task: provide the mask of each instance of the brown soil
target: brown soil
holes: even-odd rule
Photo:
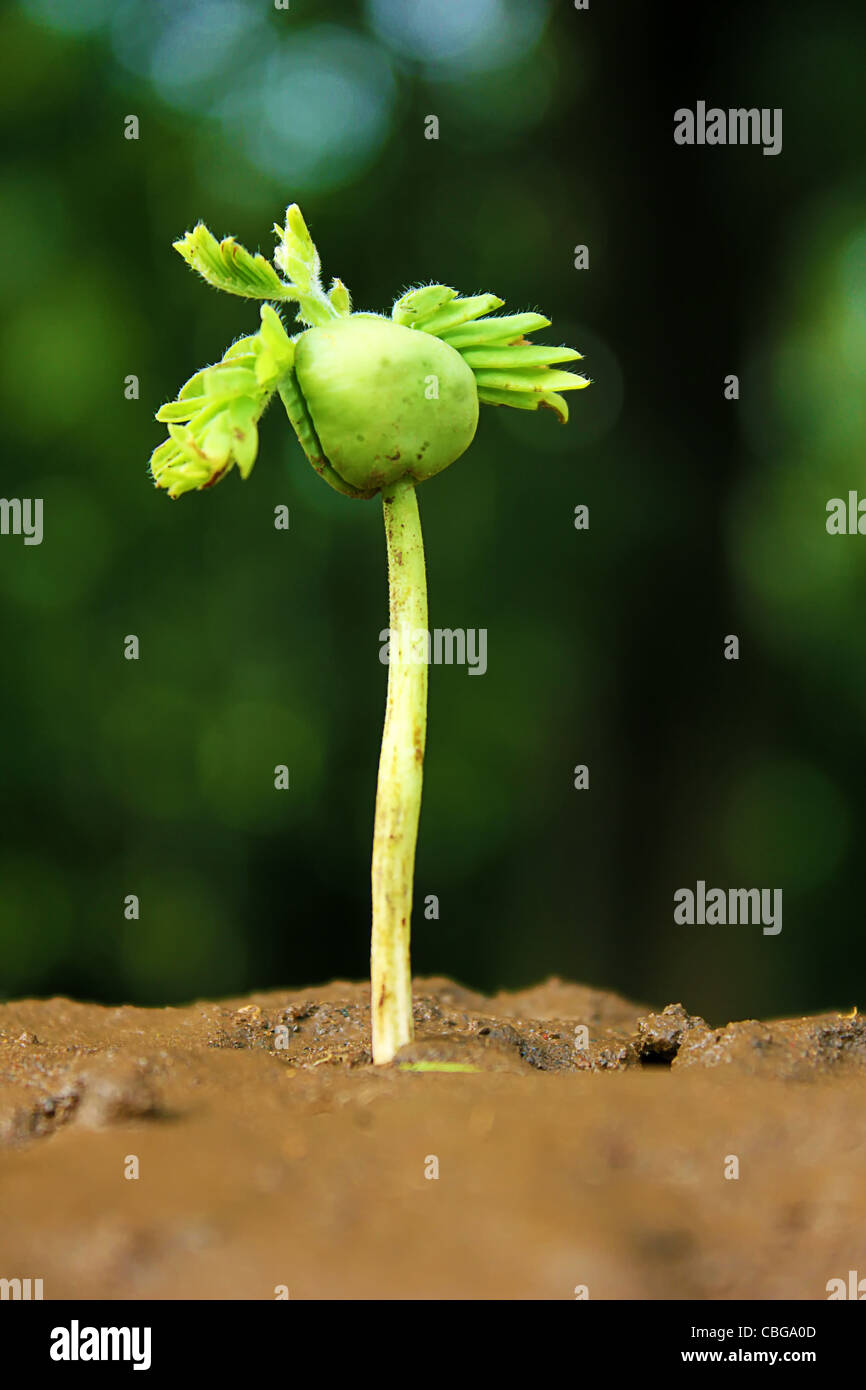
[[[389,1069],[370,1066],[367,986],[349,984],[171,1009],[103,1008],[58,999],[0,1005],[0,1278],[43,1278],[45,1298],[272,1298],[280,1285],[294,1298],[572,1298],[581,1284],[593,1299],[826,1298],[826,1281],[866,1267],[866,1018],[841,1014],[712,1028],[676,1004],[654,1014],[617,996],[554,981],[524,993],[485,998],[444,980],[416,981],[416,1040]],[[739,1159],[739,1178],[726,1178],[732,1155]],[[589,1046],[579,1047],[578,1024],[589,1028]],[[136,1157],[139,1178],[124,1176]]]

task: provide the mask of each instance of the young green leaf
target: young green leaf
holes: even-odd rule
[[[457,298],[434,314],[415,325],[423,331],[437,336],[442,335],[503,306],[504,301],[491,293],[463,299]]]
[[[582,354],[573,349],[543,345],[520,344],[503,346],[499,345],[481,346],[462,349],[461,354],[468,365],[475,368],[544,367],[557,363],[582,359]]]
[[[336,278],[333,282],[328,296],[332,305],[342,317],[348,317],[351,313],[351,299],[349,291],[340,279]]]
[[[213,287],[242,297],[279,300],[296,298],[294,291],[282,282],[270,263],[258,253],[253,255],[231,237],[218,242],[203,223],[199,224],[173,245],[183,259]]]
[[[483,318],[450,330],[444,330],[442,334],[443,340],[459,350],[465,347],[491,343],[507,344],[517,342],[525,335],[550,326],[550,320],[537,313],[520,313],[501,317]]]
[[[420,326],[447,303],[455,299],[457,292],[452,288],[442,285],[428,285],[409,290],[393,304],[392,317],[395,322],[408,327]]]
[[[544,407],[554,410],[561,423],[567,423],[569,416],[568,406],[564,397],[553,391],[529,392],[496,389],[479,385],[478,390],[479,401],[485,404],[504,406],[531,411]]]
[[[541,368],[531,368],[525,371],[515,368],[510,370],[480,369],[475,372],[476,382],[479,388],[484,387],[515,392],[541,392],[549,390],[557,391],[579,389],[586,387],[589,383],[588,379],[573,373]]]

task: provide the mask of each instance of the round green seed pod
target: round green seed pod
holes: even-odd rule
[[[360,490],[378,489],[407,476],[418,482],[431,478],[461,456],[471,443],[477,429],[479,402],[474,373],[455,349],[431,334],[403,326],[378,315],[361,313],[308,329],[295,342],[295,374],[327,461],[343,481]]]

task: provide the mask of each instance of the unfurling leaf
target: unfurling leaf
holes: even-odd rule
[[[243,479],[248,477],[256,458],[258,445],[258,421],[283,378],[291,374],[294,348],[272,306],[264,305],[261,311],[262,327],[260,333],[240,340],[229,348],[220,363],[200,370],[182,387],[177,400],[161,407],[156,418],[167,424],[169,437],[151,456],[150,467],[155,483],[175,498],[188,491],[205,489],[218,481],[236,464]]]
[[[173,245],[186,262],[215,288],[247,298],[284,300],[294,298],[291,288],[282,282],[271,264],[260,254],[253,255],[231,237],[218,242],[203,223],[199,224]]]

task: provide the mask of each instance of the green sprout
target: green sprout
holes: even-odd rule
[[[531,344],[526,335],[549,326],[549,320],[535,312],[496,316],[504,301],[487,293],[464,298],[446,285],[427,285],[411,289],[395,302],[390,316],[352,311],[349,292],[339,279],[323,289],[319,256],[298,206],[291,205],[278,236],[273,265],[228,238],[218,242],[202,223],[175,244],[175,249],[212,287],[263,302],[258,333],[235,341],[218,363],[198,371],[155,417],[168,426],[168,439],[155,449],[149,461],[153,480],[173,498],[212,486],[235,466],[246,479],[257,457],[259,420],[273,397],[278,394],[308,461],[323,480],[343,495],[362,500],[382,495],[387,549],[391,638],[385,719],[378,775],[372,863],[372,1053],[375,1064],[388,1063],[413,1036],[409,940],[414,868],[426,734],[427,664],[412,643],[428,626],[425,561],[415,486],[446,468],[466,451],[476,432],[480,403],[529,410],[545,407],[567,422],[569,409],[561,392],[585,387],[589,380],[560,367],[581,357],[572,348]],[[304,329],[290,338],[275,306],[290,303]]]

